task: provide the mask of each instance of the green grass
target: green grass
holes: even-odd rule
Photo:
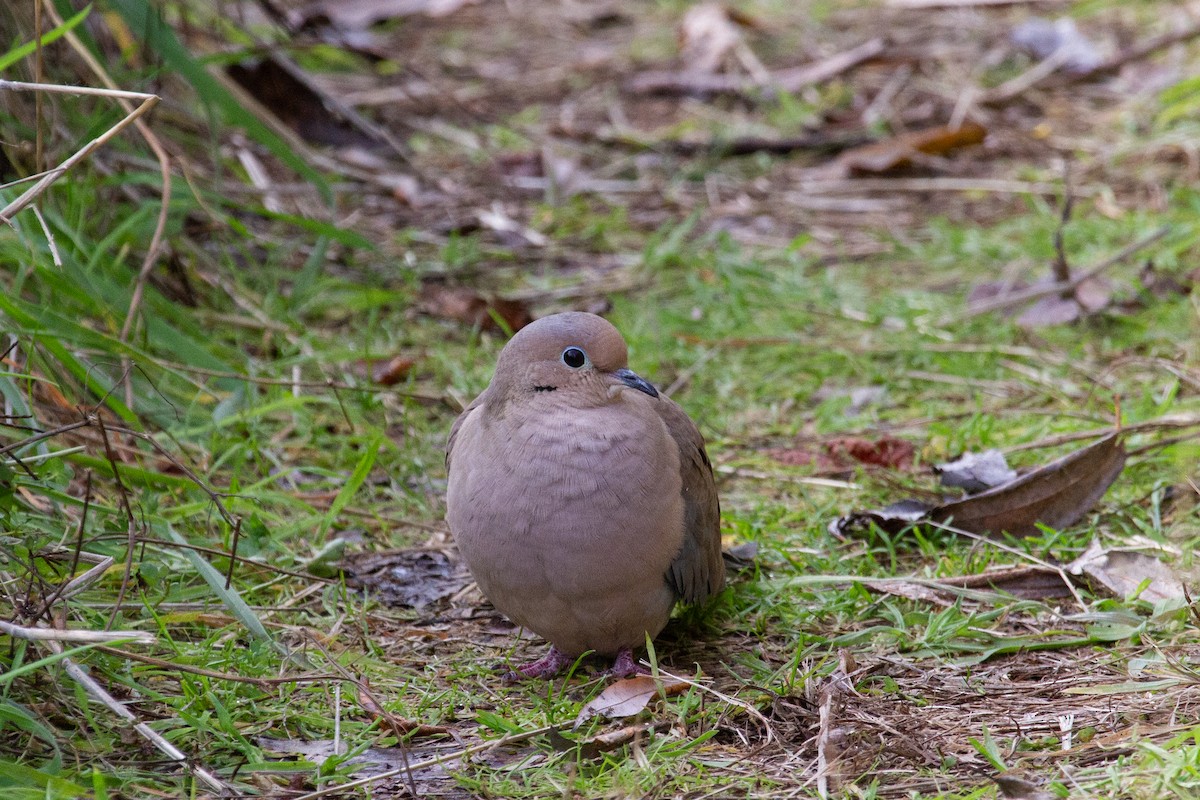
[[[481,231],[431,235],[416,216],[385,241],[343,223],[356,197],[323,195],[341,176],[321,175],[240,111],[168,29],[134,25],[145,6],[129,0],[114,5],[162,59],[160,69],[190,87],[154,128],[197,162],[191,183],[176,177],[162,262],[151,275],[132,337],[120,336],[157,211],[158,170],[135,135],[125,134],[42,196],[44,230],[29,210],[0,231],[0,352],[16,343],[0,370],[0,448],[16,447],[0,461],[0,617],[20,625],[152,632],[157,643],[64,649],[120,703],[199,766],[242,793],[329,788],[363,777],[361,759],[405,745],[412,763],[509,736],[517,742],[413,776],[419,787],[461,797],[813,796],[820,699],[844,652],[860,667],[837,721],[853,754],[835,777],[845,797],[996,797],[988,777],[1005,768],[1028,771],[1058,796],[1183,797],[1194,791],[1200,729],[1193,724],[1196,627],[1187,609],[1079,589],[1083,604],[970,594],[939,603],[879,592],[872,579],[949,577],[1034,559],[1070,562],[1096,537],[1112,547],[1141,537],[1175,549],[1181,575],[1193,574],[1197,532],[1193,485],[1197,448],[1190,440],[1137,456],[1083,524],[997,547],[934,532],[837,540],[825,528],[835,516],[930,490],[929,473],[853,468],[850,489],[804,483],[811,470],[778,464],[769,450],[839,436],[893,433],[915,442],[919,466],[990,447],[1012,448],[1114,423],[1117,402],[1125,426],[1197,412],[1196,295],[1153,296],[1073,325],[1027,331],[1006,317],[962,315],[965,293],[1019,263],[1030,280],[1045,275],[1060,215],[1050,200],[1032,199],[980,224],[939,207],[905,230],[856,230],[886,251],[850,259],[797,228],[789,245],[749,245],[713,227],[711,209],[681,210],[649,225],[636,209],[588,195],[523,205],[524,220],[551,240],[542,263]],[[484,388],[504,338],[416,312],[423,276],[444,275],[502,293],[580,287],[589,277],[552,266],[558,256],[586,263],[615,256],[640,288],[611,295],[610,318],[629,340],[632,365],[664,387],[684,376],[676,396],[704,431],[719,476],[727,544],[757,543],[757,561],[703,610],[683,610],[654,648],[659,665],[709,686],[657,701],[633,721],[571,723],[604,686],[584,669],[568,680],[501,686],[493,667],[531,654],[467,593],[448,608],[392,609],[346,585],[334,562],[344,553],[443,544],[443,445],[457,406]],[[0,662],[0,791],[15,797],[200,795],[211,790],[189,769],[169,764],[115,713],[89,696],[47,645],[6,636]],[[1182,279],[1197,256],[1199,192],[1180,178],[1167,186],[1165,210],[1132,210],[1114,221],[1082,199],[1065,233],[1070,263],[1079,270],[1165,224],[1172,232],[1142,257]],[[260,156],[313,182],[306,209],[269,213],[252,195],[225,192],[243,173],[225,149],[230,123],[243,126]],[[57,98],[51,149],[61,158],[114,120],[109,106]],[[782,159],[684,162],[666,181],[671,191],[694,191],[705,172],[750,179],[792,166]],[[761,109],[759,121],[786,134],[847,102],[834,90]],[[1149,663],[1182,679],[1100,706],[1090,694],[1045,696],[1046,687],[1118,686]],[[544,109],[474,126],[498,152],[523,149],[552,115]],[[1161,96],[1156,136],[1186,135],[1190,83]],[[374,386],[360,364],[400,353],[417,358],[409,378],[394,388]],[[453,736],[402,737],[368,708],[366,687],[390,715],[452,731]],[[67,598],[56,589],[90,567],[75,552],[113,559],[100,579]],[[0,118],[0,141],[24,141],[37,123],[27,106]],[[614,749],[596,753],[591,739],[632,722],[643,728]],[[843,389],[883,385],[884,398],[852,414]],[[1058,706],[1076,714],[1076,751],[1061,753]],[[1031,468],[1076,445],[1011,452],[1014,464]],[[640,59],[672,51],[661,30],[639,33]],[[904,726],[921,725],[937,749],[905,751]],[[319,53],[304,62],[312,69],[357,69],[357,61]],[[1131,449],[1174,435],[1174,431],[1131,434]],[[143,87],[146,77],[111,64],[124,86]],[[6,147],[20,175],[34,171],[29,155]],[[1140,258],[1110,273],[1133,286]],[[430,145],[445,157],[464,157],[438,138]],[[61,428],[54,436],[25,443],[33,431]],[[722,128],[717,112],[694,123]]]

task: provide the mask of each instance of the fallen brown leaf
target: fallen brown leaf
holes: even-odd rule
[[[905,440],[885,435],[873,440],[857,437],[836,437],[822,444],[819,451],[802,447],[774,449],[767,451],[777,462],[792,466],[813,466],[818,473],[835,473],[848,471],[855,463],[894,469],[906,469],[911,467],[915,451],[914,444]]]
[[[683,692],[690,684],[680,680],[665,678],[656,679],[650,675],[638,675],[613,682],[599,695],[584,706],[576,720],[575,727],[598,715],[610,718],[620,718],[634,715],[642,711],[655,696],[671,696]]]
[[[421,293],[421,310],[430,315],[458,321],[485,331],[500,331],[502,326],[496,321],[497,317],[514,332],[528,324],[534,319],[524,302],[497,297],[488,298],[467,287],[454,287],[436,283],[429,283],[424,286]]]
[[[1086,551],[1065,568],[1069,573],[1085,578],[1093,587],[1100,586],[1121,599],[1134,595],[1143,584],[1147,584],[1138,597],[1152,603],[1185,598],[1184,586],[1172,569],[1156,556],[1131,548],[1103,549],[1098,540],[1093,540]]]
[[[416,362],[413,358],[401,356],[395,356],[385,363],[377,364],[372,373],[372,378],[375,383],[385,386],[395,385],[407,377]]]
[[[1057,529],[1068,527],[1081,519],[1103,495],[1123,469],[1126,455],[1120,433],[1115,432],[1103,439],[1023,475],[1015,480],[969,498],[943,505],[931,512],[931,518],[975,533],[998,534],[1005,531],[1016,536],[1037,535],[1039,523]]]
[[[863,585],[873,591],[946,607],[962,602],[963,590],[988,591],[1029,600],[1047,600],[1072,596],[1072,588],[1064,579],[1064,573],[1038,564],[997,569],[974,575],[950,576],[934,580],[863,580]]]
[[[1041,600],[1072,596],[1071,587],[1065,583],[1061,571],[1038,565],[1025,565],[987,571],[982,574],[945,577],[939,580],[940,584],[953,587],[978,590],[987,590],[1022,598]]]
[[[1041,789],[1039,785],[1017,773],[1010,771],[995,775],[993,779],[1000,790],[1001,796],[1007,800],[1055,800],[1057,795]]]
[[[915,450],[913,443],[892,436],[884,435],[875,440],[871,440],[854,437],[840,437],[827,442],[826,449],[831,457],[845,456],[858,463],[895,469],[904,469],[911,466]]]
[[[842,153],[834,162],[835,169],[846,175],[863,174],[878,175],[910,167],[916,155],[939,156],[960,148],[982,143],[988,131],[977,123],[966,121],[957,128],[942,126],[902,134],[890,139],[853,148]]]

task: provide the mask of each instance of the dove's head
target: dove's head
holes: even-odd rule
[[[614,326],[599,316],[581,312],[564,312],[537,320],[518,331],[502,350],[488,393],[502,402],[524,402],[524,398],[540,398],[552,403],[584,407],[602,405],[615,399],[623,391],[634,390],[656,398],[658,393],[654,386],[627,368],[627,349],[624,339]]]

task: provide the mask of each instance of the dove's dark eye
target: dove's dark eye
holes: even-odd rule
[[[578,369],[584,366],[587,362],[587,357],[584,351],[576,347],[569,347],[563,351],[561,358],[562,362],[567,366],[573,369]]]

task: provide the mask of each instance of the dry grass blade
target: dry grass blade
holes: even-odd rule
[[[158,257],[170,207],[171,184],[170,158],[161,142],[150,127],[140,117],[142,112],[134,113],[135,109],[129,103],[130,98],[117,94],[112,94],[152,151],[159,165],[162,183],[158,216],[155,227],[136,280],[128,311],[119,337],[122,342],[127,340],[142,299],[145,283]],[[119,92],[116,83],[74,32],[69,30],[64,36],[72,48],[110,92]],[[47,9],[56,24],[62,26],[64,21],[52,4],[48,4]],[[127,382],[127,396],[131,389]]]
[[[40,84],[0,79],[0,91],[30,91],[62,94],[100,96],[122,101],[137,100],[139,104],[129,110],[124,118],[116,123],[99,136],[86,144],[54,168],[36,177],[34,184],[0,210],[0,222],[7,223],[77,164],[85,159],[98,148],[104,145],[156,105],[160,98],[156,95],[130,91],[49,84]]]
[[[34,641],[76,642],[81,643],[109,643],[130,641],[140,644],[153,644],[158,640],[153,634],[143,631],[128,631],[114,630],[100,631],[56,629],[52,628],[20,626],[0,620],[0,631],[15,638]]]

